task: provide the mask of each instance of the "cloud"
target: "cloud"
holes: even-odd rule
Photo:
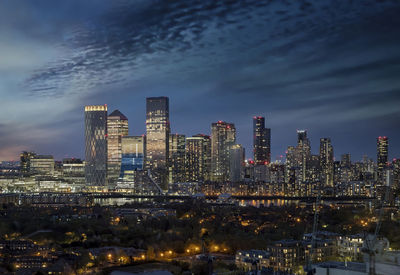
[[[29,147],[45,149],[44,140],[49,143],[47,148],[56,150],[55,154],[64,155],[67,150],[82,156],[82,108],[83,104],[104,103],[125,108],[135,131],[143,131],[142,115],[145,95],[167,95],[173,98],[172,105],[180,116],[172,114],[176,122],[173,127],[182,132],[201,131],[200,127],[193,130],[193,119],[202,127],[222,116],[241,125],[246,125],[247,117],[257,113],[273,113],[277,119],[272,125],[294,125],[293,116],[301,120],[296,123],[323,126],[320,120],[329,121],[335,129],[343,123],[373,121],[379,118],[397,118],[399,57],[398,52],[399,3],[395,1],[268,1],[249,0],[245,1],[216,1],[210,0],[188,1],[91,1],[70,0],[60,3],[42,0],[33,3],[17,0],[5,2],[0,10],[0,33],[8,43],[0,45],[0,51],[4,57],[0,63],[0,93],[5,104],[0,109],[1,122],[9,126],[14,124],[22,127],[10,127],[6,135],[3,131],[0,136],[10,148],[14,140]],[[251,122],[239,136],[247,147],[251,147]],[[70,139],[81,146],[60,146]],[[29,139],[23,136],[27,128],[34,133]],[[289,128],[277,132],[289,135]]]

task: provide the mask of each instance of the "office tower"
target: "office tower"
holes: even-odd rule
[[[83,161],[81,159],[77,158],[64,158],[62,162],[62,176],[64,180],[70,183],[73,183],[84,184],[85,180],[85,165]]]
[[[315,183],[320,181],[320,162],[319,155],[311,155],[310,159],[307,164],[307,176],[306,180],[311,183]]]
[[[215,181],[220,182],[229,181],[230,156],[230,148],[235,144],[236,138],[236,130],[234,124],[221,121],[216,122],[218,123],[212,123],[211,147],[212,179]]]
[[[107,109],[107,105],[93,105],[89,106],[85,106],[85,163],[86,161],[85,170],[85,179],[87,185],[98,186],[105,186],[107,177]]]
[[[185,152],[186,150],[185,165],[186,181],[191,182],[202,182],[210,180],[211,164],[211,141],[210,136],[199,134],[192,137],[186,137],[186,145]]]
[[[232,182],[240,182],[243,178],[243,172],[245,156],[245,151],[241,144],[235,144],[231,146],[230,151],[230,165],[229,172],[230,172],[229,176],[229,180]]]
[[[135,173],[144,169],[145,158],[146,146],[146,141],[145,136],[123,136],[121,140],[121,169],[119,177],[122,182],[134,183]]]
[[[55,163],[54,159],[52,155],[34,155],[30,160],[30,171],[41,175],[53,175],[54,173]]]
[[[311,149],[310,142],[307,136],[307,131],[305,130],[297,130],[298,144],[297,142],[296,153],[296,157],[297,165],[300,169],[301,173],[301,181],[304,181],[303,182],[307,180],[307,169],[309,162],[311,158]]]
[[[108,158],[108,183],[116,182],[120,173],[121,162],[122,144],[122,137],[128,135],[128,120],[126,116],[122,114],[119,110],[115,110],[108,116],[107,121],[107,130],[108,134],[107,138],[107,142],[108,150],[107,148]]]
[[[321,178],[321,182],[323,186],[328,187],[333,187],[333,179],[334,165],[333,167],[334,158],[333,147],[332,147],[330,138],[321,138],[320,141],[320,156]]]
[[[334,182],[340,182],[342,183],[351,181],[353,179],[352,174],[352,169],[351,156],[348,152],[347,154],[342,154],[341,156],[341,160],[339,163],[339,167],[336,163],[335,167],[334,178]]]
[[[350,153],[346,153],[348,154],[342,154],[341,157],[341,166],[344,167],[350,167],[351,165],[351,157]]]
[[[388,161],[388,138],[385,136],[381,136],[377,138],[377,172],[378,182],[382,184],[384,183],[385,169],[387,165]]]
[[[393,167],[393,189],[398,192],[400,189],[400,159],[393,159],[392,165]]]
[[[36,154],[33,152],[29,152],[25,151],[20,154],[20,170],[22,174],[27,174],[31,172],[31,167],[30,162],[33,156],[34,157]]]
[[[174,183],[185,182],[185,144],[186,140],[185,139],[185,135],[177,134],[171,134],[169,138],[169,161],[170,165],[169,170],[169,183]]]
[[[153,176],[163,189],[167,189],[167,183],[169,152],[169,138],[170,132],[169,109],[169,101],[168,97],[151,97],[146,99],[146,139],[147,137],[146,146],[146,165],[152,172]]]
[[[260,116],[254,116],[253,119],[253,146],[254,160],[256,165],[263,165],[271,162],[271,157],[271,144],[270,146],[271,138],[271,131],[269,128],[265,128],[265,118]]]

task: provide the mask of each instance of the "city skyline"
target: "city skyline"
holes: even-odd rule
[[[333,159],[336,161],[340,160],[342,155],[350,154],[352,161],[362,161],[365,156],[378,162],[376,142],[381,139],[390,140],[387,151],[387,161],[390,162],[398,158],[398,153],[390,150],[392,143],[392,138],[383,135],[373,138],[375,142],[374,145],[374,151],[371,155],[365,154],[360,155],[360,158],[354,157],[353,153],[349,151],[338,153],[339,149],[335,147],[333,142],[332,146],[335,148]],[[319,142],[323,139],[332,139],[329,137],[313,137],[317,140],[312,141],[312,138],[309,138],[310,134],[308,129],[296,129],[292,138],[294,142],[286,145],[286,149],[279,155],[273,156],[271,153],[271,162],[280,161],[285,160],[288,152],[288,147],[295,146],[296,144],[296,138],[299,143],[299,132],[305,132],[309,141],[309,145],[311,148],[311,154],[318,155],[320,152],[320,146]],[[248,150],[244,153],[247,160],[254,160],[254,120],[262,118],[265,118],[265,124],[268,123],[267,117],[264,117],[257,115],[250,118],[251,130],[251,134],[253,134],[251,142],[247,147],[243,146],[243,148]],[[226,123],[235,125],[236,129],[236,123],[227,121],[218,120],[209,124],[209,131],[202,131],[189,135],[180,132],[178,133],[171,130],[169,135],[182,135],[188,137],[194,137],[198,135],[206,135],[211,137],[212,133],[212,125],[219,123]],[[40,155],[46,154],[48,155],[57,156],[58,155],[51,152],[40,152],[27,148],[29,149],[21,151],[14,159],[0,159],[0,161],[15,161],[19,158],[21,153],[26,152],[33,152]],[[118,113],[123,116],[126,121],[128,121],[128,117],[124,116],[119,109],[109,109],[109,104],[101,104],[99,105],[90,105],[84,106],[84,109],[91,106],[104,106],[110,110],[110,113],[106,116],[109,118],[113,118],[113,114]],[[146,128],[142,133],[134,132],[132,133],[131,127],[126,124],[123,136],[146,136]],[[80,155],[66,155],[54,158],[60,160],[64,158],[76,158],[85,160],[85,151]],[[146,99],[161,98],[166,98],[169,102],[169,98],[164,96],[154,97],[144,98],[144,102]],[[273,137],[273,129],[265,128],[265,129],[269,130],[269,135]],[[270,150],[275,152],[273,144],[271,145]],[[107,134],[107,140],[109,140],[109,134]],[[241,145],[239,140],[235,141]],[[235,135],[239,135],[238,130]],[[85,141],[83,141],[83,146],[85,146]],[[82,123],[84,126],[84,117]]]
[[[187,3],[171,2],[157,3],[152,1],[129,3],[125,1],[104,1],[95,5],[90,1],[70,1],[60,4],[45,0],[35,4],[21,1],[10,1],[2,4],[6,7],[0,10],[0,31],[6,42],[0,48],[4,57],[0,65],[0,92],[3,104],[0,110],[0,160],[17,160],[20,152],[25,150],[54,155],[57,160],[66,157],[84,157],[84,140],[81,108],[85,105],[108,103],[110,110],[118,109],[130,119],[131,134],[139,135],[145,132],[145,96],[169,96],[171,103],[171,131],[189,136],[199,133],[210,134],[210,123],[220,120],[236,123],[237,141],[249,150],[252,146],[252,127],[251,118],[255,115],[265,116],[267,127],[272,129],[272,161],[284,153],[288,145],[296,145],[295,129],[307,129],[314,153],[318,151],[318,142],[321,137],[330,137],[337,156],[349,152],[357,161],[365,154],[376,159],[376,138],[381,135],[390,137],[389,159],[395,158],[400,150],[400,132],[396,125],[400,118],[399,97],[398,63],[400,59],[398,29],[400,21],[397,15],[400,9],[398,2],[370,0],[362,4],[355,1],[338,5],[333,1],[301,1],[291,4],[280,1],[261,3],[250,1],[245,4],[238,2],[220,4],[207,1]],[[8,13],[17,9],[20,13]]]

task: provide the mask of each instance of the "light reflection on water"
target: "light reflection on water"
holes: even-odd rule
[[[289,200],[275,199],[273,200],[240,200],[239,202],[239,206],[251,206],[259,208],[260,207],[282,206],[295,205],[299,204],[299,200]]]
[[[236,204],[243,207],[246,206],[251,206],[259,208],[260,207],[282,206],[293,205],[298,205],[300,201],[296,200],[289,200],[276,199],[272,200],[238,200]],[[128,203],[138,203],[151,202],[155,200],[151,198],[95,198],[93,203],[103,206],[122,206]],[[177,200],[172,200],[175,201]]]

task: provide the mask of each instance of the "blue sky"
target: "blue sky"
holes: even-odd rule
[[[376,136],[388,135],[390,157],[400,157],[400,34],[400,1],[261,1],[257,0],[239,1],[180,1],[122,0],[104,1],[98,0],[38,1],[4,0],[0,5],[0,160],[16,159],[21,150],[32,150],[42,154],[53,154],[58,159],[65,157],[84,157],[83,106],[89,104],[108,104],[110,112],[117,108],[129,118],[131,135],[145,133],[145,96],[170,96],[171,125],[173,132],[186,134],[209,133],[212,121],[223,120],[236,123],[238,142],[245,146],[250,157],[252,141],[252,116],[261,114],[267,116],[267,126],[272,128],[272,159],[284,153],[286,147],[296,143],[296,129],[308,129],[314,153],[318,151],[320,137],[331,137],[337,159],[340,154],[350,152],[357,161],[364,153],[376,158]]]

